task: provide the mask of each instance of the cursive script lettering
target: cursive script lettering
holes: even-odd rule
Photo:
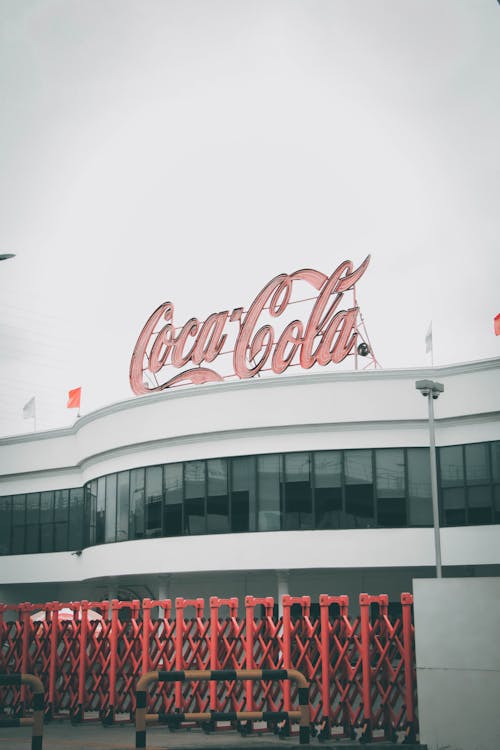
[[[297,359],[302,368],[309,369],[316,364],[320,366],[342,362],[354,349],[357,338],[357,305],[340,310],[345,294],[352,289],[365,272],[370,260],[370,255],[355,270],[351,261],[345,261],[339,265],[330,277],[313,269],[302,269],[291,274],[281,274],[273,278],[259,293],[246,312],[242,308],[210,314],[204,322],[192,317],[178,330],[174,324],[174,305],[166,301],[154,311],[140,333],[131,358],[129,377],[133,393],[140,394],[157,391],[184,383],[196,384],[223,381],[223,376],[215,370],[201,364],[214,362],[223,351],[228,339],[228,326],[238,326],[233,351],[233,376],[245,379],[253,377],[267,367],[277,374],[285,372]],[[299,281],[309,283],[318,293],[309,318],[305,323],[297,319],[288,322],[279,336],[270,322],[263,323],[264,313],[276,319],[283,315],[291,303],[294,284]],[[158,376],[169,366],[179,369],[191,364],[195,366],[159,383]]]

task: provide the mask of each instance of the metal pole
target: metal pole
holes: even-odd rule
[[[431,482],[432,500],[433,516],[434,536],[435,550],[436,578],[442,578],[441,553],[438,496],[437,471],[435,439],[434,417],[433,406],[433,395],[431,389],[428,395],[428,417],[430,445],[430,464]]]

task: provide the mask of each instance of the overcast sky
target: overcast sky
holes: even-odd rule
[[[493,334],[493,316],[500,311],[499,193],[500,71],[500,6],[496,0],[199,0],[0,0],[0,252],[16,252],[16,258],[0,263],[0,435],[31,431],[33,420],[22,420],[22,408],[32,396],[36,397],[38,430],[72,424],[77,414],[65,408],[69,388],[83,387],[81,414],[133,395],[128,382],[129,361],[139,332],[153,310],[165,300],[174,302],[176,322],[249,303],[274,274],[310,267],[330,275],[342,260],[350,258],[357,267],[370,252],[372,260],[356,291],[376,357],[385,369],[429,365],[423,340],[432,321],[435,365],[500,356],[500,338]]]

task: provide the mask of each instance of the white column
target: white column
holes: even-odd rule
[[[276,570],[277,580],[277,596],[278,612],[278,616],[281,617],[283,613],[282,597],[289,594],[289,570]]]
[[[158,578],[158,600],[163,600],[171,598],[171,592],[172,574],[166,574]],[[164,616],[163,608],[160,608],[159,614],[160,618]]]

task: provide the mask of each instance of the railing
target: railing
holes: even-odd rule
[[[321,737],[349,738],[361,729],[366,737],[382,732],[387,739],[404,730],[413,737],[417,729],[416,690],[411,594],[402,594],[398,615],[391,614],[387,595],[360,595],[359,614],[350,614],[348,597],[323,594],[313,612],[310,596],[283,597],[283,617],[276,617],[273,598],[246,596],[243,613],[237,598],[211,598],[208,613],[203,599],[81,602],[9,605],[0,605],[0,671],[37,674],[45,685],[46,717],[70,717],[75,723],[96,716],[111,724],[116,714],[133,716],[135,709],[135,687],[140,676],[149,671],[295,669],[303,673],[310,685],[311,722],[316,724]],[[215,682],[159,683],[150,689],[153,713],[195,713],[257,711],[289,712],[297,701],[297,685],[286,682],[282,689],[275,683],[245,679],[241,682],[227,679],[219,697]],[[25,708],[25,686],[0,686],[0,702],[21,717]],[[43,608],[46,618],[35,622],[30,615]]]
[[[200,670],[178,671],[155,671],[144,674],[139,680],[136,693],[136,748],[146,748],[146,723],[156,721],[168,723],[173,719],[176,723],[182,721],[208,721],[214,723],[218,721],[232,721],[255,720],[273,721],[298,719],[300,724],[299,729],[299,744],[309,744],[310,730],[309,707],[309,684],[303,675],[295,670]],[[211,681],[231,681],[244,679],[254,681],[261,680],[266,681],[293,680],[298,684],[299,711],[243,711],[221,712],[217,711],[201,712],[191,712],[180,714],[146,714],[147,688],[152,682],[180,682],[200,680]]]
[[[32,750],[42,750],[43,740],[44,695],[44,688],[40,679],[30,674],[13,673],[9,674],[0,674],[0,686],[25,685],[30,686],[33,692],[33,717],[26,717],[0,718],[0,728],[5,727],[11,727],[32,726],[32,739],[31,746]]]

